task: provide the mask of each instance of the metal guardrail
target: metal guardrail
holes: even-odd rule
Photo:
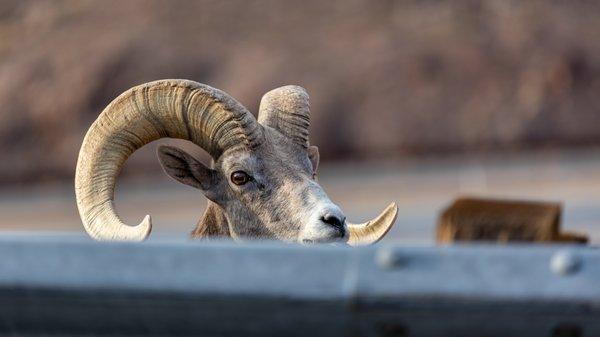
[[[269,243],[236,244],[225,242],[149,242],[140,244],[98,243],[76,238],[29,238],[17,236],[0,238],[0,334],[23,335],[98,335],[283,336],[600,336],[600,251],[593,248],[570,246],[473,246],[425,247],[380,246],[355,249],[329,246],[304,247]]]

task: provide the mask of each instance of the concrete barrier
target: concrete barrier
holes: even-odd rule
[[[0,335],[97,335],[282,336],[600,336],[600,252],[593,248],[576,246],[472,246],[424,247],[380,246],[355,249],[329,246],[304,247],[271,243],[188,242],[98,243],[82,238],[3,236],[0,242]]]

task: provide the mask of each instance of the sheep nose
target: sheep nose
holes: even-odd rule
[[[338,215],[330,213],[326,213],[326,214],[322,216],[321,221],[333,227],[339,231],[341,237],[345,235],[345,217],[343,216]]]

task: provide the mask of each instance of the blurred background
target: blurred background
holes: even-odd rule
[[[4,231],[67,231],[84,235],[74,202],[73,178],[79,146],[88,127],[110,101],[133,85],[162,78],[187,78],[225,90],[255,114],[262,94],[280,85],[295,84],[305,87],[311,96],[311,142],[321,148],[320,182],[355,222],[370,218],[393,200],[401,207],[397,223],[387,240],[423,243],[433,242],[437,213],[458,195],[470,195],[560,201],[565,204],[564,227],[589,233],[593,242],[600,241],[600,48],[600,4],[593,2],[501,1],[378,1],[360,0],[324,1],[48,1],[2,0],[0,4],[0,227]],[[149,144],[130,158],[119,181],[116,206],[127,222],[136,223],[147,213],[153,215],[156,235],[185,237],[201,215],[206,201],[197,191],[170,180],[162,172],[155,156],[156,143]],[[197,155],[207,161],[207,156],[196,149]]]

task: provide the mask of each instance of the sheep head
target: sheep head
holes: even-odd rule
[[[143,240],[150,234],[151,222],[149,215],[135,227],[125,225],[116,214],[113,201],[116,178],[124,162],[137,149],[154,140],[165,137],[190,140],[208,152],[213,159],[212,165],[206,166],[179,148],[159,146],[158,155],[165,172],[178,181],[197,188],[222,212],[221,216],[226,219],[228,235],[235,239],[260,238],[302,243],[325,242],[346,242],[351,245],[373,244],[384,236],[394,223],[397,209],[393,203],[377,218],[364,224],[346,223],[344,213],[327,196],[315,179],[319,160],[318,149],[308,142],[309,116],[308,96],[302,88],[295,86],[282,87],[265,94],[261,102],[258,121],[239,103],[222,91],[195,82],[184,80],[162,80],[141,85],[128,90],[108,105],[91,127],[85,137],[78,160],[75,185],[78,208],[85,228],[90,236],[99,240]]]

